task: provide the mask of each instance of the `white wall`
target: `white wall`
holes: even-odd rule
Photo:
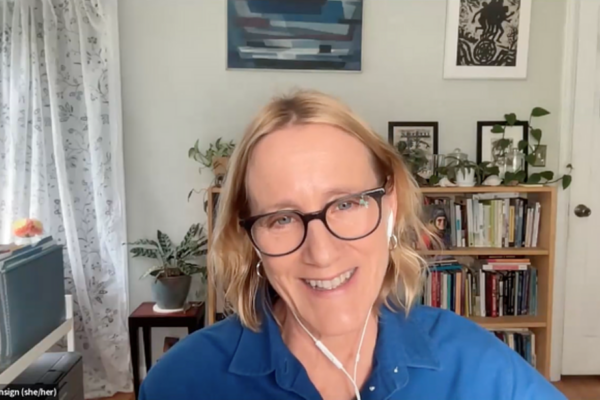
[[[221,136],[227,139],[237,139],[253,115],[273,94],[295,87],[315,88],[343,98],[382,135],[387,137],[387,121],[431,120],[440,122],[439,152],[445,153],[459,147],[476,158],[476,121],[501,119],[506,112],[515,112],[524,119],[533,106],[541,106],[555,113],[539,122],[549,148],[547,167],[557,169],[558,117],[560,102],[561,55],[565,0],[533,0],[528,79],[519,81],[448,81],[442,79],[446,0],[365,0],[364,16],[363,67],[362,73],[226,71],[226,8],[224,0],[119,0],[128,230],[129,240],[155,234],[156,229],[164,230],[179,241],[192,222],[205,220],[200,197],[194,197],[188,204],[186,197],[192,187],[207,187],[211,178],[209,171],[199,175],[195,163],[187,158],[187,149],[198,139],[205,145]],[[132,308],[151,298],[149,282],[137,279],[148,263],[133,259],[130,265],[130,302]],[[161,346],[157,340],[155,354]]]

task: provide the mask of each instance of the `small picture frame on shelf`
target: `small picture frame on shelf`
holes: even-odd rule
[[[425,154],[430,155],[438,154],[438,132],[439,126],[438,122],[401,122],[396,121],[388,123],[388,142],[396,148],[398,148],[398,142],[405,142],[407,149],[420,149],[424,150]]]
[[[506,126],[504,135],[505,138],[511,141],[510,148],[514,147],[516,148],[521,140],[528,140],[529,123],[526,121],[516,121],[513,126],[507,126],[505,121],[479,121],[477,124],[477,164],[484,162],[494,162],[499,156],[495,148],[495,144],[503,137],[502,133],[492,133],[493,127],[497,125]],[[524,162],[524,170],[527,177],[528,175],[528,165]],[[523,152],[527,156],[527,149]]]

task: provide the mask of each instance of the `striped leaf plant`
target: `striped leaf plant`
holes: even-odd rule
[[[191,225],[181,243],[175,245],[167,234],[159,230],[157,232],[157,240],[147,239],[141,239],[128,244],[130,247],[129,251],[134,258],[143,257],[156,260],[156,264],[150,268],[142,275],[141,279],[152,275],[155,279],[197,274],[198,272],[206,279],[206,266],[202,264],[200,258],[207,254],[207,239],[202,225],[198,223]]]

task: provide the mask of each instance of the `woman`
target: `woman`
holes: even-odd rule
[[[393,149],[347,108],[334,99],[316,92],[302,92],[272,101],[251,124],[234,152],[219,207],[210,260],[213,271],[224,286],[226,299],[235,313],[229,319],[193,334],[176,345],[153,367],[141,388],[141,400],[173,400],[386,399],[520,399],[565,399],[562,395],[517,354],[491,334],[471,322],[448,311],[415,305],[425,264],[410,244],[425,231],[419,218],[421,200],[414,182]]]

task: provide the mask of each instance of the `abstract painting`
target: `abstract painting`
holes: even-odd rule
[[[445,78],[525,78],[527,71],[527,61],[531,0],[450,0],[448,4],[448,13],[445,64]]]
[[[361,65],[363,0],[228,0],[228,21],[227,26],[228,46],[227,65],[228,69],[320,70],[349,71],[361,71]]]

